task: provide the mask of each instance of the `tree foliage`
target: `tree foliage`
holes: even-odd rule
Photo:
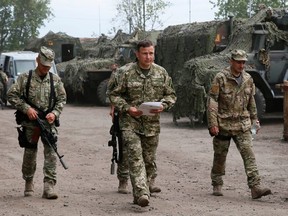
[[[168,1],[162,0],[121,0],[116,6],[117,11],[117,15],[113,20],[114,22],[118,22],[122,24],[121,26],[127,26],[124,30],[129,29],[130,32],[135,30],[136,28],[143,31],[147,30],[151,30],[157,27],[162,27],[163,24],[160,18],[164,13],[164,10],[172,4]]]
[[[251,16],[256,13],[259,9],[259,5],[264,5],[267,7],[276,8],[285,7],[285,4],[286,0],[209,0],[209,1],[213,6],[213,8],[217,8],[218,10],[219,11],[215,13],[215,18],[218,19],[225,18],[225,19],[230,15],[231,15],[238,18],[247,18]]]
[[[45,20],[49,18],[53,15],[49,7],[50,0],[0,0],[0,52],[2,51],[22,49],[29,40],[30,39],[39,35],[38,29],[43,25]]]

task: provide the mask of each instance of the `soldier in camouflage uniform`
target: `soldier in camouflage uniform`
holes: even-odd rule
[[[66,93],[63,84],[57,75],[53,74],[53,77],[55,96],[52,101],[54,105],[52,111],[45,116],[41,117],[35,107],[38,107],[41,111],[46,112],[49,108],[49,98],[51,93],[50,78],[49,71],[55,56],[54,51],[45,47],[41,47],[38,57],[36,59],[38,65],[36,69],[32,71],[31,80],[27,99],[24,101],[22,95],[27,96],[26,87],[29,73],[24,73],[19,76],[15,84],[12,85],[7,94],[8,100],[16,109],[21,111],[28,116],[28,119],[21,123],[27,139],[29,143],[29,147],[25,147],[22,166],[23,179],[25,180],[25,187],[24,196],[32,196],[34,191],[33,178],[36,170],[37,146],[40,136],[40,129],[35,121],[37,117],[45,119],[45,125],[56,137],[57,131],[55,125],[55,120],[58,119],[66,102]],[[54,186],[56,183],[56,155],[53,149],[46,143],[42,140],[44,148],[44,165],[43,169],[44,177],[44,189],[42,197],[49,199],[57,199],[58,195],[54,190]]]
[[[226,158],[230,144],[230,140],[233,139],[240,153],[243,160],[249,188],[251,189],[251,193],[253,200],[272,193],[270,189],[260,187],[260,176],[259,176],[254,154],[252,148],[251,124],[259,124],[257,117],[257,111],[254,98],[255,88],[252,77],[244,71],[245,62],[247,61],[247,56],[244,50],[234,50],[231,52],[230,67],[226,68],[215,76],[209,94],[207,108],[208,127],[210,135],[215,137],[213,139],[214,157],[213,166],[211,172],[211,176],[213,188],[213,195],[218,196],[222,196],[223,194],[221,190],[223,183],[222,177],[225,173],[225,166]]]
[[[4,99],[6,98],[5,94],[6,96],[6,90],[8,78],[6,74],[2,71],[2,66],[1,64],[0,71],[0,104],[2,107],[3,109],[4,103]]]
[[[136,52],[137,62],[119,68],[120,77],[119,84],[110,92],[109,96],[111,101],[121,112],[120,121],[120,127],[122,131],[123,140],[128,150],[129,172],[133,190],[134,203],[143,207],[148,205],[151,191],[155,187],[154,183],[157,168],[156,163],[156,150],[158,145],[160,129],[160,113],[164,110],[168,110],[174,105],[176,98],[175,91],[172,84],[172,80],[164,68],[154,63],[154,47],[152,42],[148,40],[138,42]],[[142,115],[142,111],[138,110],[139,105],[149,101],[162,103],[161,108],[157,109],[152,109],[150,112],[156,115]]]
[[[119,181],[118,192],[124,194],[128,194],[129,192],[127,188],[128,184],[129,174],[128,154],[127,149],[125,145],[122,140],[122,161],[117,163],[117,177]],[[117,67],[118,67],[115,63],[111,68],[112,72],[107,87],[107,95],[117,86],[120,74],[118,72]],[[110,113],[109,113],[113,120],[115,108],[112,104],[110,110]]]

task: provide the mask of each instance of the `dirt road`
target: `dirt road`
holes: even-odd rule
[[[213,153],[212,148],[212,141],[204,125],[193,129],[188,125],[188,119],[182,119],[176,127],[172,122],[172,117],[167,113],[162,114],[162,128],[158,153],[158,163],[159,175],[156,183],[162,188],[162,192],[152,197],[148,207],[142,208],[132,203],[132,194],[125,195],[116,193],[118,182],[115,175],[110,175],[112,148],[106,145],[110,138],[108,132],[112,121],[108,115],[109,107],[95,107],[67,105],[62,115],[59,136],[58,149],[69,168],[65,171],[59,162],[58,171],[58,181],[56,187],[60,197],[56,200],[46,200],[41,198],[43,187],[43,176],[42,172],[43,158],[43,147],[41,142],[39,146],[38,162],[35,180],[35,192],[33,197],[23,197],[24,182],[21,177],[21,167],[23,150],[18,145],[14,117],[14,110],[10,109],[0,110],[1,121],[0,142],[0,215],[11,216],[19,215],[26,216],[52,215],[57,216],[123,215],[184,216],[207,216],[227,215],[236,216],[271,216],[286,216],[288,211],[288,143],[282,142],[283,123],[281,119],[268,119],[263,121],[261,131],[254,139],[254,148],[259,170],[263,180],[263,185],[271,188],[273,195],[256,200],[252,200],[246,182],[242,160],[233,142],[228,155],[223,198],[211,196],[210,173]]]

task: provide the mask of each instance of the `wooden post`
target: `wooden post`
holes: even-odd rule
[[[278,84],[277,83],[276,88],[281,88],[284,93],[283,108],[284,127],[283,133],[283,137],[284,141],[288,141],[288,81],[284,81],[284,83],[282,84]]]

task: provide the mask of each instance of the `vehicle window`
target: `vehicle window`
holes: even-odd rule
[[[36,64],[35,60],[18,60],[16,61],[15,62],[15,68],[17,70],[15,70],[18,77],[21,73],[25,72],[29,72],[27,71],[35,69],[36,65],[34,64]]]

